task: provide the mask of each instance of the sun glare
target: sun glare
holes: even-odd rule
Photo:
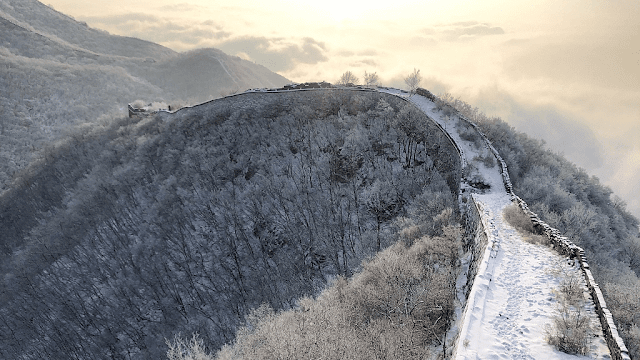
[[[316,6],[320,7],[321,12],[323,13],[332,20],[341,22],[347,20],[360,20],[366,17],[367,13],[371,11],[370,7],[372,4],[365,1],[351,1],[329,0],[330,1],[318,2]]]
[[[416,0],[397,0],[393,2],[386,0],[367,1],[361,0],[352,1],[346,0],[327,0],[320,2],[304,2],[294,1],[285,1],[297,8],[297,10],[305,12],[304,16],[306,17],[312,14],[322,19],[337,22],[349,21],[372,20],[380,16],[384,17],[396,13],[401,9],[412,3],[416,3]]]

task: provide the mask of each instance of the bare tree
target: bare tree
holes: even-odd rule
[[[359,78],[354,75],[351,71],[346,71],[345,74],[344,72],[338,81],[339,86],[340,85],[346,86],[349,85],[354,85],[358,83],[359,82]]]
[[[367,73],[365,70],[364,78],[364,82],[365,86],[371,86],[371,87],[379,85],[379,78],[376,72],[371,73]]]
[[[413,95],[418,87],[422,79],[421,75],[420,74],[420,70],[418,70],[414,68],[414,71],[404,79],[405,83],[406,83],[410,90],[410,94]]]

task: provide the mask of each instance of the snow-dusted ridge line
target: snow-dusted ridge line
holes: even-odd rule
[[[538,215],[530,210],[526,202],[516,195],[513,191],[513,187],[509,177],[506,163],[487,137],[482,132],[477,125],[457,112],[458,117],[472,126],[480,135],[500,164],[503,181],[506,191],[511,197],[513,202],[517,204],[531,219],[536,229],[541,229],[551,242],[555,250],[561,254],[567,256],[572,259],[577,259],[588,288],[592,296],[607,344],[614,360],[630,360],[629,352],[623,340],[619,335],[611,313],[608,309],[602,293],[591,272],[583,249],[572,242],[566,237],[562,236],[560,231],[552,227],[540,219]]]
[[[249,89],[243,92],[229,95],[219,98],[213,99],[200,103],[182,107],[172,111],[161,109],[156,111],[146,112],[139,112],[135,115],[144,116],[153,115],[159,113],[164,113],[173,114],[190,109],[196,108],[225,99],[237,97],[247,94],[255,93],[270,94],[286,93],[290,92],[307,91],[344,90],[370,92],[377,92],[374,89],[362,87],[332,87],[330,88],[310,88],[288,89],[266,89],[268,88],[260,89]],[[399,97],[402,99],[406,101],[406,98]]]
[[[131,111],[136,116],[150,116],[160,113],[169,114],[173,114],[190,109],[196,108],[222,100],[237,97],[248,94],[256,93],[267,94],[273,94],[306,91],[326,91],[337,90],[342,91],[346,90],[350,91],[373,92],[384,92],[377,89],[391,89],[393,88],[382,87],[374,88],[356,85],[348,87],[344,86],[320,87],[298,88],[294,88],[287,84],[284,88],[262,88],[250,89],[237,93],[218,98],[213,99],[200,103],[182,107],[172,110],[161,109],[156,111]],[[404,101],[409,101],[405,98],[400,96],[396,96]],[[405,90],[393,89],[405,93],[409,94]],[[133,109],[132,104],[128,104],[131,109]],[[295,86],[300,84],[291,84]],[[456,146],[454,141],[454,146]]]
[[[558,231],[542,221],[539,217],[528,208],[527,204],[514,193],[512,184],[509,177],[506,163],[488,139],[473,122],[456,112],[458,117],[472,126],[478,133],[500,164],[500,170],[504,187],[513,202],[518,204],[530,217],[537,228],[542,228],[559,253],[578,260],[586,283],[593,299],[611,357],[616,360],[630,360],[627,348],[618,333],[611,314],[607,308],[602,293],[589,270],[589,266],[584,255],[584,250],[571,242]],[[224,98],[211,100],[200,104],[179,109],[171,112],[162,110],[157,113],[176,113],[225,99],[252,93],[278,93],[304,91],[321,91],[332,90],[372,92],[381,92],[394,95],[401,99],[408,101],[403,90],[380,87],[376,89],[361,87],[332,87],[330,88],[251,89],[241,93],[230,95]],[[483,254],[482,259],[476,258],[472,260],[478,266],[477,270],[479,274],[483,266],[487,266],[486,262],[491,251],[491,246],[487,246],[488,241],[484,243],[476,241],[477,250]],[[479,216],[481,220],[478,224],[478,229],[486,238],[488,229],[484,223],[484,218],[478,203],[472,195],[473,206],[469,206],[469,211],[475,211]],[[461,165],[466,162],[462,150],[445,129],[434,121],[450,140],[460,156]],[[453,352],[460,344],[459,336],[465,324],[455,329],[456,334],[453,338]],[[436,99],[428,90],[418,89],[416,93],[421,96],[432,101]],[[474,279],[466,279],[473,284]],[[464,313],[468,311],[465,305]],[[466,299],[468,305],[470,299]]]

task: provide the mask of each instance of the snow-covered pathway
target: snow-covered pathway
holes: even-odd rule
[[[580,268],[548,247],[525,242],[520,234],[503,219],[504,208],[512,203],[510,196],[505,190],[499,165],[488,167],[477,157],[486,157],[490,150],[484,146],[479,148],[470,141],[462,140],[457,131],[460,120],[455,116],[449,118],[435,108],[435,104],[422,96],[414,95],[408,99],[445,129],[460,148],[464,161],[477,167],[478,173],[490,187],[486,192],[472,194],[479,207],[482,220],[488,236],[488,245],[481,263],[464,311],[456,322],[460,330],[455,353],[455,359],[577,359],[586,357],[569,355],[556,350],[545,341],[545,326],[550,325],[558,304],[555,293],[562,275],[578,274],[581,280]],[[592,325],[596,330],[588,358],[610,359],[609,350],[604,339],[599,321],[585,285],[583,284],[585,292],[584,306],[591,318]],[[408,94],[391,89],[383,91],[407,98]],[[474,190],[467,186],[467,190]]]
[[[485,194],[474,196],[481,209],[481,216],[489,237],[489,245],[469,297],[466,311],[462,320],[456,359],[566,359],[581,358],[557,351],[545,341],[545,326],[551,323],[558,304],[554,290],[558,288],[562,274],[580,273],[580,268],[548,247],[526,243],[514,228],[504,221],[502,210],[511,203],[508,196],[497,191]],[[590,358],[605,359],[609,358],[609,351],[603,337],[593,303],[585,299],[584,305],[599,336],[593,339]]]

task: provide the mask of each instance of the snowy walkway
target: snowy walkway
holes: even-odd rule
[[[524,241],[516,230],[503,220],[502,211],[511,202],[508,196],[497,191],[486,194],[473,196],[482,208],[481,214],[489,236],[489,249],[473,286],[467,305],[462,324],[456,359],[571,359],[580,357],[568,355],[558,351],[546,343],[544,327],[551,323],[557,304],[553,290],[558,287],[560,274],[580,273],[579,267],[571,264],[564,258],[548,247],[530,244]],[[605,359],[609,358],[609,352],[601,331],[599,322],[592,301],[585,301],[584,305],[592,317],[591,323],[599,329],[599,336],[593,340],[591,358]]]
[[[472,143],[461,139],[456,130],[458,118],[449,119],[435,109],[435,104],[422,96],[413,95],[410,100],[445,129],[459,146],[467,163],[475,165],[490,188],[483,194],[477,193],[473,195],[481,210],[481,216],[489,237],[488,245],[466,305],[462,318],[457,320],[457,326],[461,328],[455,359],[578,359],[583,358],[610,359],[609,351],[603,337],[599,321],[584,283],[585,299],[584,305],[592,317],[591,323],[597,330],[591,348],[591,354],[587,357],[567,355],[556,350],[545,341],[545,326],[551,323],[557,304],[554,289],[558,288],[561,274],[580,273],[580,269],[548,247],[525,242],[519,233],[503,219],[503,209],[511,203],[510,197],[505,190],[498,165],[488,168],[473,159],[477,156],[486,156],[488,149],[475,147]],[[395,90],[383,90],[406,98],[406,93]]]

